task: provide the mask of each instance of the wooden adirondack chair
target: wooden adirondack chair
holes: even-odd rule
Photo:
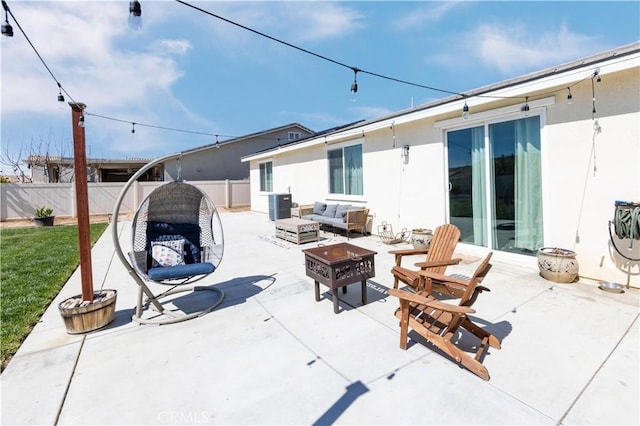
[[[390,272],[394,275],[394,288],[397,289],[399,280],[417,290],[421,290],[424,284],[424,280],[418,272],[418,270],[413,270],[401,265],[402,258],[406,256],[426,255],[426,261],[415,263],[416,267],[423,271],[427,270],[435,273],[442,274],[446,270],[447,266],[457,264],[462,260],[457,258],[452,259],[453,252],[460,237],[460,231],[455,225],[449,224],[444,224],[436,228],[431,242],[429,248],[425,250],[405,249],[407,250],[393,250],[388,252],[395,255],[395,265]]]
[[[389,294],[398,297],[400,301],[400,306],[394,314],[400,319],[400,345],[401,349],[407,349],[408,332],[409,326],[427,340],[458,363],[485,380],[489,380],[489,374],[487,369],[482,363],[482,359],[489,346],[500,350],[500,343],[496,337],[474,323],[468,318],[468,314],[476,312],[471,307],[480,292],[490,290],[479,285],[491,267],[490,260],[493,253],[489,253],[469,280],[451,277],[427,271],[421,271],[427,282],[432,280],[463,293],[459,303],[455,305],[438,300],[431,294],[424,289],[415,293],[408,291],[396,289],[390,289]],[[460,349],[454,341],[460,328],[465,329],[475,336],[481,341],[477,348],[474,356]],[[427,287],[432,286],[428,282]]]

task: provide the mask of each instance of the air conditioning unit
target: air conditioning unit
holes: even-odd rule
[[[269,194],[269,219],[273,221],[278,219],[291,218],[291,194]]]

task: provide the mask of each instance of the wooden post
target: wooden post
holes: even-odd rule
[[[74,174],[76,193],[76,200],[78,231],[78,241],[80,260],[81,279],[82,289],[82,297],[83,301],[93,302],[93,292],[90,235],[87,174],[87,166],[85,142],[85,135],[83,111],[87,105],[80,103],[69,103],[72,110],[72,122],[74,149]]]

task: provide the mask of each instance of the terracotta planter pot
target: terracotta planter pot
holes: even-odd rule
[[[554,282],[563,283],[570,283],[575,281],[578,276],[579,268],[578,262],[576,258],[576,253],[570,250],[554,247],[544,247],[539,249],[538,254],[538,265],[541,277]]]
[[[106,326],[114,319],[117,294],[116,290],[103,289],[94,292],[94,301],[90,303],[83,303],[81,294],[62,301],[59,305],[59,311],[65,323],[68,334],[79,334],[89,332]]]

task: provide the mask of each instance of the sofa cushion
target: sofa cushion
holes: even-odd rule
[[[327,207],[327,205],[326,203],[318,202],[314,202],[313,209],[313,214],[322,215],[325,211]]]
[[[350,205],[338,205],[336,211],[335,217],[341,219],[342,221],[346,221],[346,218],[347,210],[350,210],[352,206]]]
[[[335,217],[336,211],[336,210],[338,206],[337,204],[329,204],[326,206],[326,210],[321,214],[326,217],[333,218]]]
[[[174,279],[178,279],[211,273],[215,271],[215,267],[212,263],[203,262],[201,263],[197,263],[182,265],[167,267],[155,267],[148,270],[148,275],[151,280],[157,281]]]

